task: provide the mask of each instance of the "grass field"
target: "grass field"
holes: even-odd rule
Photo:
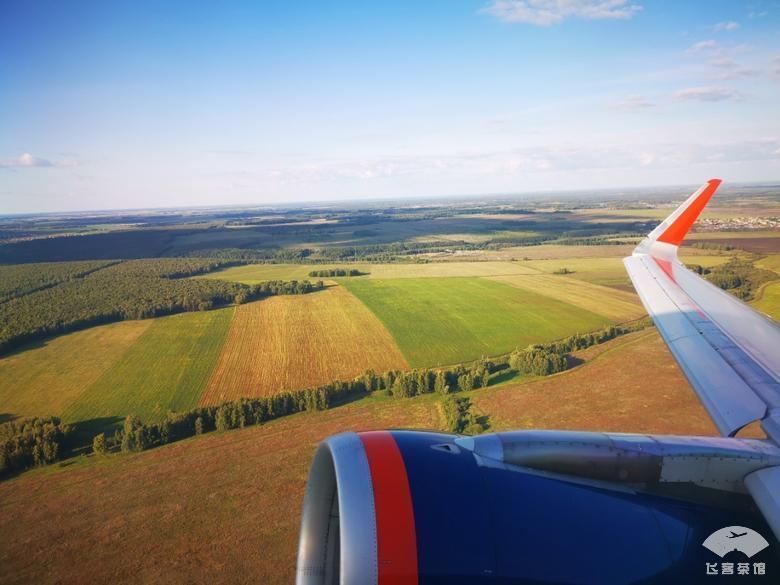
[[[607,319],[564,302],[487,279],[457,278],[432,279],[345,280],[343,284],[375,313],[394,337],[410,366],[415,367],[451,364],[507,352],[534,342],[540,342],[599,328],[608,323]]]
[[[352,268],[368,273],[364,278],[376,278],[380,279],[399,278],[489,276],[505,274],[535,274],[535,270],[520,263],[488,261],[489,262],[451,262],[410,264],[412,263],[368,264],[302,265],[298,264],[258,264],[232,267],[206,275],[207,278],[228,280],[250,284],[256,284],[267,280],[312,279],[308,275],[310,271],[334,268]]]
[[[0,414],[19,416],[46,415],[60,415],[106,372],[139,338],[152,325],[152,321],[128,321],[94,328],[61,336],[19,352],[0,358]]]
[[[780,274],[780,254],[773,254],[764,257],[755,262],[755,266],[773,271]]]
[[[474,402],[478,410],[490,417],[492,430],[523,429],[527,428],[682,434],[718,435],[716,430],[655,329],[649,329],[620,338],[608,344],[591,348],[577,355],[587,361],[584,366],[561,375],[524,382],[511,382],[487,391],[474,393]]]
[[[599,315],[612,321],[621,322],[639,318],[646,314],[636,294],[618,290],[594,284],[565,275],[519,275],[517,276],[503,276],[491,277],[495,281],[505,283],[521,289],[531,291],[570,304]]]
[[[379,320],[358,300],[342,287],[333,285],[324,291],[309,295],[272,297],[261,302],[239,306],[225,344],[201,400],[201,404],[211,404],[238,397],[267,395],[283,389],[297,389],[355,377],[370,368],[379,371],[408,368],[406,362],[394,340]]]
[[[761,289],[758,298],[753,304],[757,309],[770,316],[774,319],[780,321],[780,282],[776,281],[767,284]]]
[[[160,418],[169,410],[184,410],[196,405],[222,348],[229,328],[234,309],[227,308],[212,311],[189,313],[156,319],[123,356],[80,395],[64,412],[64,420],[77,421],[134,414],[138,415],[145,421]]]
[[[612,257],[572,258],[533,260],[521,263],[539,272],[550,274],[562,268],[566,268],[573,271],[572,277],[596,284],[608,286],[624,284],[628,284],[630,281],[622,261],[623,256],[616,256]],[[718,255],[689,253],[684,251],[680,256],[683,262],[691,264],[698,264],[704,266],[714,266],[726,262],[730,256],[726,255]]]
[[[307,472],[316,444],[328,435],[347,430],[396,427],[435,428],[440,426],[436,396],[429,395],[408,400],[370,398],[328,411],[295,415],[262,426],[195,438],[138,454],[81,458],[69,466],[50,466],[0,483],[0,560],[3,564],[0,583],[212,583],[216,582],[282,584],[293,583],[300,511]],[[653,331],[620,338],[587,352],[601,354],[572,372],[526,384],[513,383],[472,393],[476,402],[497,429],[533,426],[547,428],[717,434],[657,336]]]

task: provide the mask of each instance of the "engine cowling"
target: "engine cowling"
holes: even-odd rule
[[[414,431],[377,431],[362,433],[345,433],[328,438],[318,448],[311,467],[303,509],[296,580],[299,585],[414,583],[428,584],[591,583],[690,583],[705,580],[706,564],[719,560],[701,545],[710,534],[726,526],[746,526],[766,535],[772,534],[747,496],[733,495],[705,503],[624,486],[510,465],[479,455],[456,435]],[[763,560],[769,575],[773,566],[780,571],[777,546],[771,546],[750,562]]]

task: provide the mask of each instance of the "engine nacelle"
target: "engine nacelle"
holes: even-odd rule
[[[712,533],[729,526],[749,527],[771,539],[771,532],[748,496],[733,494],[698,499],[661,494],[627,483],[623,484],[560,473],[555,462],[534,456],[520,457],[517,444],[506,450],[513,460],[533,461],[536,468],[507,463],[484,447],[494,440],[480,438],[482,452],[474,448],[474,442],[449,434],[411,431],[376,431],[364,433],[346,433],[330,437],[319,446],[312,464],[303,509],[297,571],[297,585],[370,585],[375,583],[468,584],[692,583],[706,580],[706,563],[721,561],[701,545]],[[768,583],[780,568],[776,543],[749,560],[765,563]],[[669,454],[669,445],[664,445],[639,467],[634,461],[628,480],[658,467],[658,457]],[[550,444],[566,440],[568,434],[548,434],[544,450],[555,456]],[[538,434],[513,433],[516,442],[539,444]],[[587,469],[566,457],[565,464],[574,469]],[[603,473],[611,468],[601,463],[597,468]],[[621,450],[632,441],[622,439]],[[544,470],[546,463],[557,472]],[[745,556],[732,561],[747,562]]]

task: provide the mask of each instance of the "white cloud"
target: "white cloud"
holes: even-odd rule
[[[522,22],[542,26],[548,26],[557,24],[568,18],[578,18],[588,20],[623,20],[632,18],[636,13],[642,10],[642,5],[631,4],[626,0],[492,0],[490,4],[480,11],[494,16],[503,21],[510,22]]]
[[[0,168],[38,168],[51,167],[55,166],[52,162],[46,159],[34,156],[29,153],[24,153],[15,158],[5,159],[0,159]]]
[[[717,41],[709,39],[711,40],[706,40],[700,41],[696,43],[689,48],[690,51],[698,52],[708,50],[716,49],[718,46]]]
[[[727,31],[731,31],[736,30],[740,27],[740,23],[733,21],[727,21],[725,22],[720,22],[716,24],[713,28],[715,32]]]
[[[642,96],[638,95],[634,95],[615,101],[610,104],[610,107],[617,110],[630,111],[641,110],[651,108],[656,105]]]
[[[674,93],[674,97],[679,100],[686,101],[691,101],[714,102],[736,99],[742,97],[740,93],[734,89],[721,87],[693,87],[680,90]]]
[[[730,162],[772,160],[777,157],[780,142],[777,138],[716,144],[665,143],[647,144],[541,146],[527,147],[503,150],[433,155],[381,157],[363,160],[341,160],[323,161],[292,167],[268,169],[253,176],[282,185],[308,185],[335,182],[368,182],[372,184],[405,176],[417,181],[430,182],[436,177],[502,177],[531,176],[559,173],[577,173],[597,170],[650,168],[667,169],[714,162]]]

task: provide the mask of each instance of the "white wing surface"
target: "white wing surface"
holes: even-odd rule
[[[644,305],[683,371],[721,433],[730,436],[749,423],[760,420],[767,435],[776,441],[780,440],[780,330],[777,323],[685,268],[678,258],[677,251],[685,236],[720,184],[720,180],[714,179],[707,182],[643,240],[630,257],[623,261]]]

